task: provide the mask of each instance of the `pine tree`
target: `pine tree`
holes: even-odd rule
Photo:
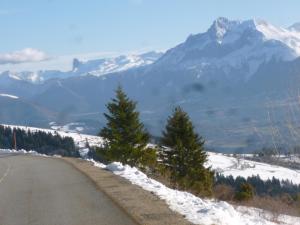
[[[107,104],[107,108],[110,114],[104,113],[105,118],[107,119],[107,123],[105,127],[101,130],[100,134],[105,140],[104,146],[105,150],[104,150],[106,159],[110,161],[119,161],[124,164],[128,164],[132,166],[140,166],[141,163],[145,163],[145,158],[155,157],[155,153],[152,151],[151,157],[148,155],[150,150],[146,149],[146,146],[149,141],[149,136],[145,129],[143,124],[139,120],[139,114],[136,110],[136,102],[129,99],[120,86],[116,89],[116,96],[111,102]]]
[[[204,150],[204,140],[195,131],[192,123],[187,113],[183,111],[180,107],[176,107],[173,114],[168,120],[166,127],[161,140],[161,144],[166,147],[163,151],[163,162],[168,168],[170,170],[173,182],[177,183],[184,188],[192,188],[197,192],[207,195],[211,194],[211,190],[213,179],[213,174],[210,170],[205,168],[204,164],[207,160],[207,156]]]

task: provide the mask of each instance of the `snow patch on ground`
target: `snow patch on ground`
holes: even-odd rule
[[[81,157],[82,158],[86,158],[88,156],[89,148],[82,148],[84,149],[79,149],[79,153]]]
[[[85,124],[83,123],[76,122],[65,124],[67,125],[61,125],[63,126],[58,125],[54,122],[52,122],[48,125],[50,125],[51,129],[58,131],[69,132],[75,133],[80,132],[82,132],[84,129]]]

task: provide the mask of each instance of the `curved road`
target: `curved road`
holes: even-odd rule
[[[137,225],[134,221],[105,195],[99,191],[95,185],[84,175],[68,164],[59,159],[11,154],[0,154],[0,224],[3,225]]]

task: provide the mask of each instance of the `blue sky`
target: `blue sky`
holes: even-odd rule
[[[259,18],[264,19],[276,25],[288,26],[295,22],[300,21],[300,0],[205,0],[85,0],[0,0],[0,33],[1,37],[0,54],[8,53],[28,48],[37,49],[51,56],[82,54],[97,52],[118,52],[139,51],[157,49],[167,49],[185,40],[189,34],[203,32],[209,27],[214,19],[220,16],[224,16],[233,19],[240,19]]]

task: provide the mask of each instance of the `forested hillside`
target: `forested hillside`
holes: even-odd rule
[[[68,137],[61,137],[60,135],[56,134],[47,133],[42,131],[31,132],[30,130],[26,131],[21,129],[12,128],[3,126],[0,126],[0,148],[5,149],[15,149],[13,148],[28,150],[34,150],[39,153],[52,155],[57,154],[64,156],[72,156],[76,157],[80,155],[79,154],[74,142],[72,138]]]

